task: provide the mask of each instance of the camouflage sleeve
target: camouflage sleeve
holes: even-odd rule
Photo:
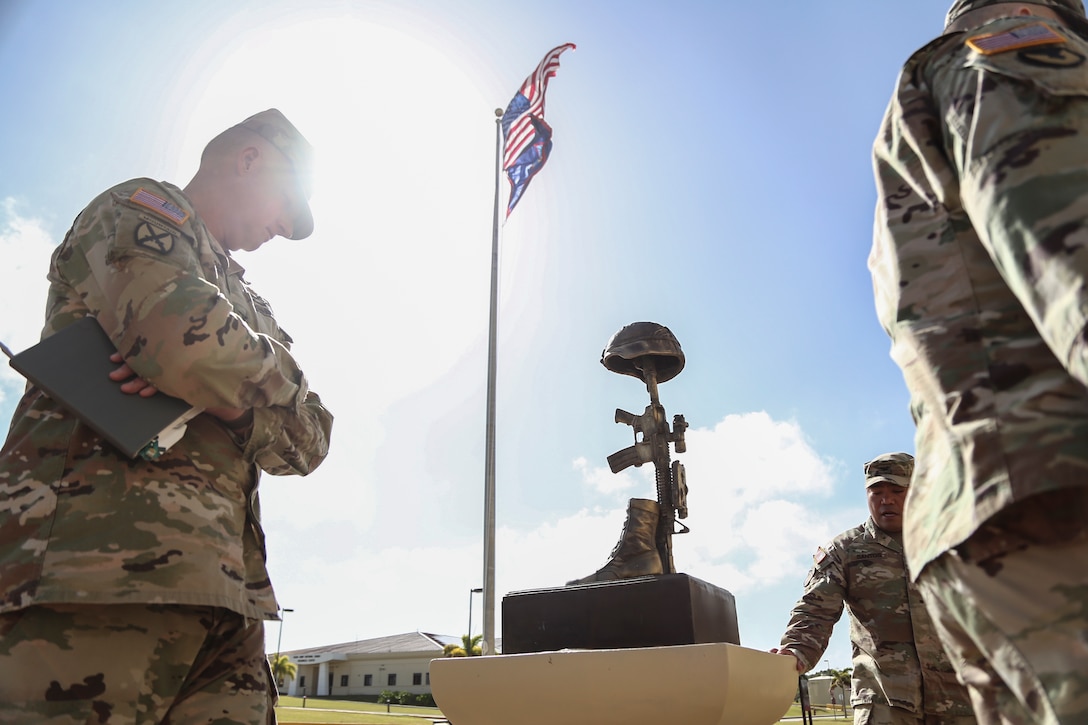
[[[1088,131],[1088,81],[1085,71],[1088,43],[1063,30],[1068,37],[1060,43],[988,55],[966,52],[963,65],[934,73],[934,96],[948,104],[940,110],[946,120],[948,152],[960,175],[962,203],[987,250],[1008,285],[1025,308],[1053,353],[1082,384],[1088,384],[1088,341],[1084,335],[1088,313],[1088,145],[1084,136]]]
[[[818,663],[828,644],[835,624],[842,615],[846,591],[842,549],[833,545],[826,545],[818,550],[814,558],[814,565],[806,580],[804,593],[792,609],[790,620],[781,641],[780,647],[790,649],[797,655],[806,673]]]
[[[99,199],[80,216],[57,256],[51,279],[74,287],[135,371],[163,391],[201,407],[255,408],[279,405],[296,411],[307,398],[307,384],[300,369],[283,343],[250,328],[212,280],[207,279],[187,226],[181,229],[131,204],[123,195],[115,193]]]
[[[306,400],[297,412],[275,407],[254,409],[253,429],[247,440],[241,443],[246,457],[252,460],[263,470],[274,475],[306,475],[317,467],[324,459],[328,453],[333,416],[323,405],[316,394],[309,392]]]

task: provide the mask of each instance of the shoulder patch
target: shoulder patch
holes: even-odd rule
[[[1024,48],[1042,45],[1065,43],[1066,39],[1046,24],[1041,22],[1022,26],[998,33],[980,35],[969,38],[965,41],[970,48],[984,55],[991,55]]]
[[[161,254],[170,254],[173,250],[176,240],[174,233],[169,229],[154,223],[150,221],[150,217],[145,217],[141,213],[141,222],[135,227],[134,242],[139,246]]]
[[[130,201],[145,207],[165,217],[180,226],[188,219],[189,213],[179,207],[170,201],[141,187],[130,197]]]
[[[1067,47],[1058,45],[1048,45],[1027,48],[1018,51],[1017,56],[1022,62],[1036,66],[1055,69],[1068,69],[1078,67],[1084,63],[1087,58],[1082,54],[1074,51]]]
[[[822,563],[827,556],[827,552],[821,547],[818,547],[817,552],[813,556],[813,560],[815,565]]]

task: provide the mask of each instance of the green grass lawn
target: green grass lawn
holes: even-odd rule
[[[853,723],[853,718],[852,711],[848,709],[848,713],[844,718],[840,705],[833,708],[826,706],[813,706],[813,714],[816,723]],[[794,702],[783,717],[786,718],[801,718],[801,713],[800,705]],[[798,720],[781,721],[782,722],[793,723],[800,722]]]
[[[276,710],[278,722],[282,725],[300,724],[355,725],[428,725],[432,720],[443,718],[439,709],[414,706],[389,705],[387,715],[387,705],[377,703],[307,698],[304,709],[302,697],[281,696]]]

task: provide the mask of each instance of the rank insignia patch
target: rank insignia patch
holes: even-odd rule
[[[991,55],[1034,46],[1065,43],[1066,39],[1044,23],[1035,23],[1030,25],[1023,26],[999,33],[977,36],[966,39],[966,44],[974,50],[984,55]]]
[[[168,230],[142,220],[135,229],[135,242],[139,246],[161,254],[168,254],[173,250],[175,242],[175,235]]]
[[[188,212],[182,209],[172,202],[141,187],[132,196],[130,200],[155,212],[169,219],[179,225],[183,224],[189,216]]]

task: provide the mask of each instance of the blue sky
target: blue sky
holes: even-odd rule
[[[272,576],[282,605],[293,609],[282,630],[283,650],[416,630],[458,635],[467,629],[469,589],[481,586],[487,326],[496,109],[504,106],[548,49],[573,41],[547,91],[547,120],[555,129],[553,155],[503,229],[500,286],[497,441],[497,593],[555,586],[601,567],[621,529],[627,499],[655,497],[648,467],[612,475],[605,457],[631,443],[630,429],[612,422],[615,407],[639,413],[649,400],[640,381],[608,372],[598,361],[609,336],[631,321],[650,320],[670,327],[688,356],[685,371],[660,387],[665,410],[687,418],[691,534],[674,538],[676,568],[734,593],[744,646],[775,647],[818,544],[866,518],[860,465],[878,452],[914,449],[907,394],[874,313],[867,263],[875,201],[869,151],[901,63],[941,29],[947,0],[787,0],[777,3],[587,0],[538,3],[456,0],[147,3],[1,0],[0,61],[5,112],[0,120],[0,338],[16,350],[33,344],[41,328],[48,255],[87,200],[114,183],[140,175],[187,184],[208,138],[268,106],[282,109],[318,148],[314,236],[300,243],[279,239],[239,259],[296,342],[295,353],[336,418],[331,455],[308,479],[265,477],[262,488]],[[0,418],[9,419],[22,380],[0,368]],[[849,665],[845,621],[826,655],[833,667]],[[476,596],[473,629],[483,621]]]

